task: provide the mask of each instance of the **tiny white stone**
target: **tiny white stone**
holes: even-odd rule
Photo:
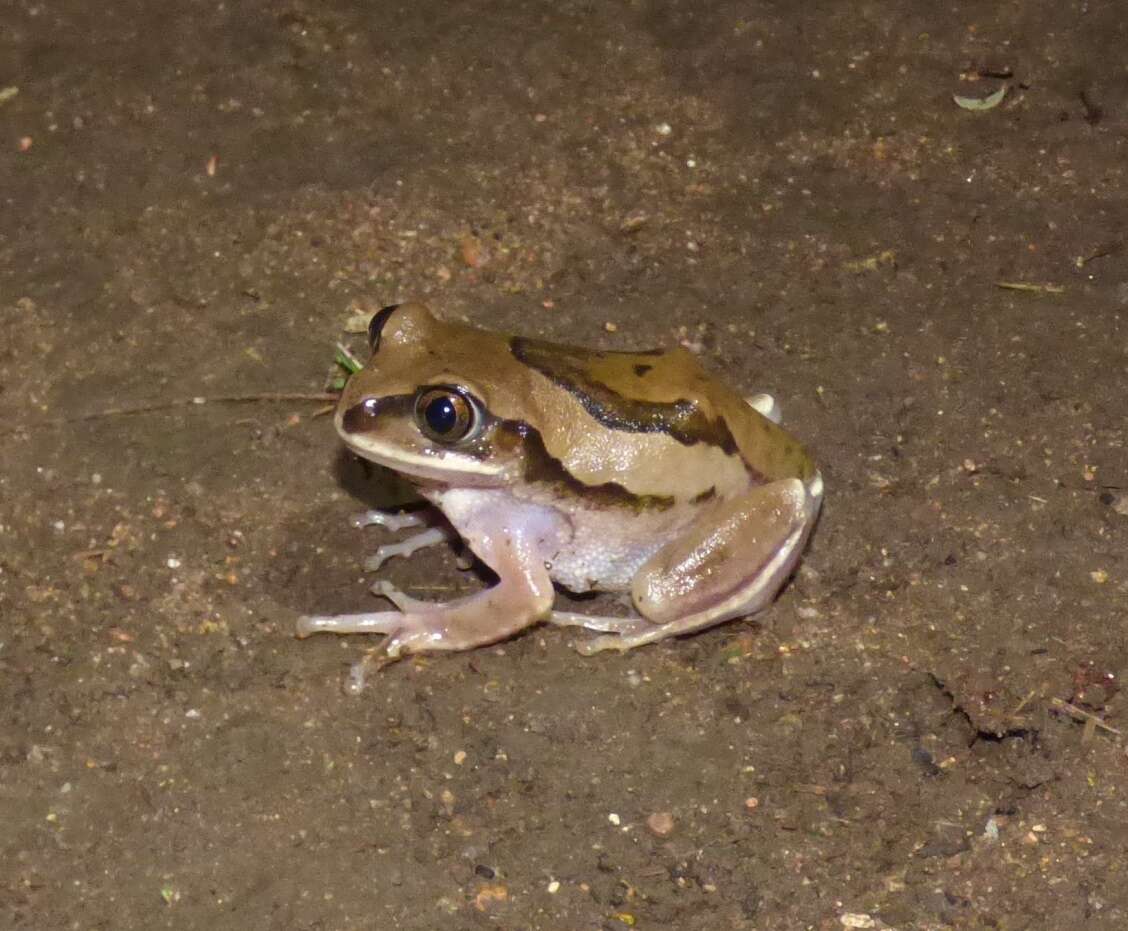
[[[202,718],[202,713],[197,709],[188,709],[185,713],[185,717],[192,720],[198,720]]]
[[[166,562],[167,567],[171,569],[177,569],[181,566],[181,562],[179,558],[173,556],[169,556]]]
[[[546,886],[548,894],[555,894],[559,891],[560,887],[560,881],[553,880]]]
[[[616,813],[612,812],[608,816],[609,821],[612,825],[619,826],[621,822],[620,816]]]

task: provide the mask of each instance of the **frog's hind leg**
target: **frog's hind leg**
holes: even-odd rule
[[[391,660],[415,652],[463,650],[501,640],[546,617],[551,609],[554,593],[545,562],[553,527],[530,520],[528,526],[508,527],[503,516],[482,513],[475,547],[486,564],[496,571],[500,581],[483,591],[444,603],[425,602],[406,595],[387,583],[378,583],[373,590],[394,603],[398,610],[339,615],[306,615],[298,620],[297,631],[299,638],[322,632],[341,634],[376,633],[388,635],[380,650]]]
[[[629,636],[653,628],[653,624],[639,617],[624,617],[589,615],[576,612],[553,611],[547,620],[556,626],[569,627],[578,627],[602,633],[611,633],[621,636]]]
[[[768,605],[794,569],[815,520],[820,505],[819,486],[808,487],[798,479],[785,479],[754,488],[737,498],[723,501],[701,515],[686,535],[661,548],[640,571],[632,586],[632,597],[643,619],[617,619],[620,624],[606,624],[604,635],[576,645],[579,651],[587,655],[609,649],[624,650],[670,637],[694,632],[737,617],[755,614]]]
[[[746,398],[746,403],[763,416],[778,425],[782,423],[782,411],[780,406],[773,396],[765,393],[759,393]]]

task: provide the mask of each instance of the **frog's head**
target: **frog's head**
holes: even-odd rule
[[[410,303],[386,307],[373,315],[368,332],[372,356],[366,366],[349,380],[342,394],[335,419],[337,430],[349,448],[360,456],[411,477],[456,485],[495,486],[515,482],[522,471],[527,423],[523,418],[512,419],[515,398],[520,398],[528,373],[512,359],[505,336],[438,320],[423,304]]]

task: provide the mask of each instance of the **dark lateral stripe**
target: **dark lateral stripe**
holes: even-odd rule
[[[486,413],[482,430],[469,442],[453,444],[448,448],[483,462],[495,455],[505,457],[519,450],[524,460],[524,480],[529,483],[545,484],[559,495],[582,499],[587,504],[602,507],[627,509],[637,513],[648,510],[665,510],[675,503],[674,497],[634,494],[616,481],[590,485],[571,474],[559,459],[549,453],[538,430],[522,420],[503,420]],[[382,417],[410,418],[414,416],[415,394],[402,394],[376,398],[369,398],[347,409],[341,419],[344,432],[360,434],[374,430]]]
[[[711,485],[708,489],[700,493],[693,498],[691,502],[693,504],[701,504],[716,498],[716,487]]]
[[[514,336],[510,341],[511,351],[515,358],[543,375],[575,397],[589,414],[609,429],[637,433],[662,433],[687,446],[704,443],[716,446],[729,455],[737,453],[736,442],[723,420],[709,420],[692,400],[685,399],[669,402],[652,402],[626,398],[604,384],[591,380],[587,375],[584,360],[568,348]]]
[[[375,398],[367,398],[347,409],[342,416],[342,429],[348,433],[361,433],[372,430],[382,417],[404,417],[413,415],[415,400],[415,394],[401,394]]]
[[[495,443],[500,446],[507,442],[521,444],[524,448],[525,458],[524,477],[527,482],[549,485],[561,494],[582,499],[587,504],[602,507],[624,508],[636,512],[651,510],[666,510],[675,504],[673,496],[636,495],[617,482],[608,482],[592,485],[585,483],[569,472],[561,461],[548,452],[539,431],[523,421],[500,420],[495,423]]]

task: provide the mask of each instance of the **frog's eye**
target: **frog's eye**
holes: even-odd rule
[[[368,339],[371,351],[375,353],[379,347],[382,330],[391,315],[400,305],[389,305],[383,308],[373,315],[369,323],[368,330]]]
[[[477,427],[481,419],[479,406],[472,396],[457,388],[442,386],[422,390],[417,397],[415,408],[415,418],[420,429],[429,438],[444,444],[455,444],[467,438]]]

